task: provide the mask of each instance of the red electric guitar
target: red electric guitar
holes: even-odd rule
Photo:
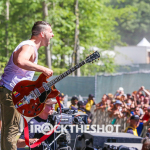
[[[71,68],[67,71],[57,77],[51,81],[49,82],[46,81],[47,77],[43,74],[42,73],[36,81],[34,81],[24,80],[16,84],[12,92],[12,96],[14,105],[18,112],[25,116],[29,117],[33,117],[39,115],[43,109],[47,98],[52,98],[56,97],[59,93],[59,92],[55,87],[54,85],[61,80],[82,66],[87,63],[89,63],[96,59],[100,57],[100,54],[96,51],[86,58],[85,60]]]

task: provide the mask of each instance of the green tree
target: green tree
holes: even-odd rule
[[[150,0],[129,0],[121,0],[117,1],[112,1],[111,4],[115,8],[123,9],[128,7],[129,8],[134,7],[134,11],[130,12],[125,12],[127,13],[122,14],[121,18],[119,18],[117,19],[118,25],[116,28],[117,32],[119,29],[120,33],[122,42],[125,42],[130,45],[135,45],[139,43],[143,38],[144,37],[146,37],[149,41],[150,39],[150,30],[149,32],[150,24]],[[128,16],[128,17],[126,16],[127,14]]]
[[[79,10],[78,9],[79,17],[79,34],[80,46],[86,48],[80,54],[80,60],[85,59],[86,55],[90,53],[93,46],[97,47],[104,50],[111,49],[118,43],[120,43],[120,37],[115,28],[118,24],[117,19],[122,17],[125,12],[133,12],[132,11],[132,7],[126,7],[116,8],[113,4],[113,8],[110,4],[111,0],[78,0],[78,4]],[[0,3],[0,46],[1,48],[0,53],[3,55],[0,55],[0,63],[4,62],[0,66],[2,69],[9,59],[6,56],[6,50],[5,52],[6,45],[9,52],[9,57],[12,52],[17,45],[19,43],[23,40],[30,39],[31,35],[31,29],[35,21],[42,20],[43,18],[43,2],[46,0],[29,0],[31,1],[23,0],[9,0],[10,5],[9,10],[9,20],[6,20],[5,15],[6,17],[5,9],[6,11],[6,0],[2,0]],[[54,70],[54,74],[58,74],[62,73],[71,67],[72,60],[71,60],[74,48],[75,42],[74,44],[75,29],[76,25],[75,24],[76,16],[74,12],[74,0],[48,0],[47,3],[48,17],[47,15],[46,19],[49,23],[50,21],[55,37],[51,40],[50,49],[52,56],[52,69]],[[101,63],[104,66],[99,66],[97,62],[92,65],[86,65],[81,68],[81,75],[93,75],[97,72],[113,72],[115,68],[114,67],[114,62],[113,58],[106,57],[108,58],[101,58]],[[39,64],[46,66],[46,61],[45,50],[42,46],[39,51]],[[5,38],[6,25],[7,23],[8,38],[9,44],[7,44]],[[123,17],[128,19],[130,13]]]

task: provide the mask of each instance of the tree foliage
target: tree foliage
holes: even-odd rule
[[[125,42],[130,45],[137,45],[145,36],[149,41],[150,39],[150,18],[150,0],[119,0],[117,1],[113,1],[109,4],[115,8],[124,9],[128,10],[127,7],[130,8],[132,7],[135,10],[128,12],[124,12],[123,16],[121,18],[117,18],[118,25],[115,29],[120,31],[119,34],[121,35],[121,39],[124,43]]]
[[[1,47],[0,51],[1,55],[0,60],[1,63],[0,66],[2,70],[4,67],[4,63],[7,63],[8,58],[6,56],[6,47],[9,51],[9,57],[16,46],[23,40],[30,39],[31,35],[31,29],[35,21],[43,20],[42,2],[45,1],[48,6],[48,14],[47,21],[51,23],[54,34],[55,35],[51,42],[50,48],[52,56],[52,69],[54,70],[54,74],[59,74],[65,71],[70,68],[72,60],[71,60],[73,52],[74,46],[75,22],[76,19],[74,11],[74,0],[29,0],[9,0],[10,5],[9,10],[9,20],[6,20],[6,0],[0,0],[0,47]],[[86,55],[91,52],[91,47],[94,46],[104,50],[111,49],[113,48],[113,46],[120,43],[120,37],[118,33],[115,28],[118,24],[117,19],[124,16],[124,20],[129,18],[132,19],[131,15],[134,11],[132,7],[117,7],[118,3],[110,5],[111,0],[79,0],[79,34],[80,46],[84,47],[83,52],[80,52],[81,56],[80,57],[81,60],[85,59]],[[97,63],[90,65],[86,65],[81,68],[82,75],[93,75],[97,72],[115,72],[114,58],[104,57],[106,58],[101,58],[102,66]],[[45,55],[43,46],[39,50],[39,64],[46,66]],[[8,31],[8,35],[7,39],[9,44],[6,44],[6,31]]]

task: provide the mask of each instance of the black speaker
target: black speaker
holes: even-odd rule
[[[104,143],[112,143],[110,144],[115,143],[141,143],[142,138],[128,133],[84,133],[84,135],[83,133],[79,139],[78,137],[78,141],[83,143],[83,140],[85,144],[83,144],[81,145],[88,146],[95,148],[102,148],[104,147]],[[80,146],[81,150],[83,147],[81,148]]]

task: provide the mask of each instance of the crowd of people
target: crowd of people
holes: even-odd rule
[[[90,99],[89,97],[88,100],[84,101],[78,101],[77,97],[73,97],[72,96],[70,109],[78,109],[78,111],[83,110],[83,112],[87,113],[88,114],[93,104],[95,104],[95,110],[93,111],[97,111],[99,109],[102,111],[106,111],[109,113],[109,117],[110,117],[114,120],[110,123],[114,125],[117,119],[126,118],[128,125],[124,132],[132,134],[136,136],[140,136],[144,126],[148,126],[148,129],[146,135],[143,140],[143,150],[147,150],[150,148],[149,140],[150,138],[150,91],[144,88],[146,87],[142,86],[136,91],[134,91],[131,93],[124,94],[124,89],[121,87],[117,90],[115,94],[109,93],[110,94],[105,94],[103,95],[101,100],[99,103],[95,103],[93,96],[94,97],[92,94],[92,102],[90,101],[87,105],[87,103]],[[145,148],[145,144],[149,146],[149,148]],[[92,114],[90,112],[90,114],[92,118]],[[90,97],[91,93],[89,96]]]
[[[101,103],[100,101],[98,104],[97,102],[95,111],[99,109],[107,111],[109,112],[109,117],[110,117],[114,118],[112,122],[113,125],[117,119],[123,118],[127,118],[127,123],[129,123],[129,125],[126,129],[125,132],[134,134],[135,135],[140,136],[141,133],[144,126],[149,126],[150,124],[150,91],[144,88],[146,87],[142,86],[136,91],[134,91],[131,93],[124,94],[124,89],[121,87],[117,90],[115,94],[110,93],[108,94],[104,94],[102,97]]]
[[[92,115],[90,111],[91,108],[94,103],[96,107],[94,111],[98,110],[99,109],[102,111],[108,111],[109,115],[109,117],[113,118],[113,122],[112,120],[111,124],[115,124],[116,120],[122,118],[126,118],[127,122],[129,125],[125,130],[124,132],[130,133],[136,135],[136,136],[140,136],[144,126],[149,126],[150,124],[150,91],[144,88],[146,87],[142,86],[136,91],[134,91],[131,93],[124,94],[124,89],[121,87],[117,90],[115,94],[109,93],[110,94],[105,94],[103,95],[101,100],[99,103],[95,103],[93,96],[94,98],[94,96],[90,94],[87,101],[78,101],[78,99],[77,97],[73,97],[72,96],[70,109],[78,109],[78,111],[80,111],[84,112],[88,114],[90,120],[89,122],[90,124],[91,120]],[[146,136],[149,137],[150,137],[150,129],[149,127]]]

